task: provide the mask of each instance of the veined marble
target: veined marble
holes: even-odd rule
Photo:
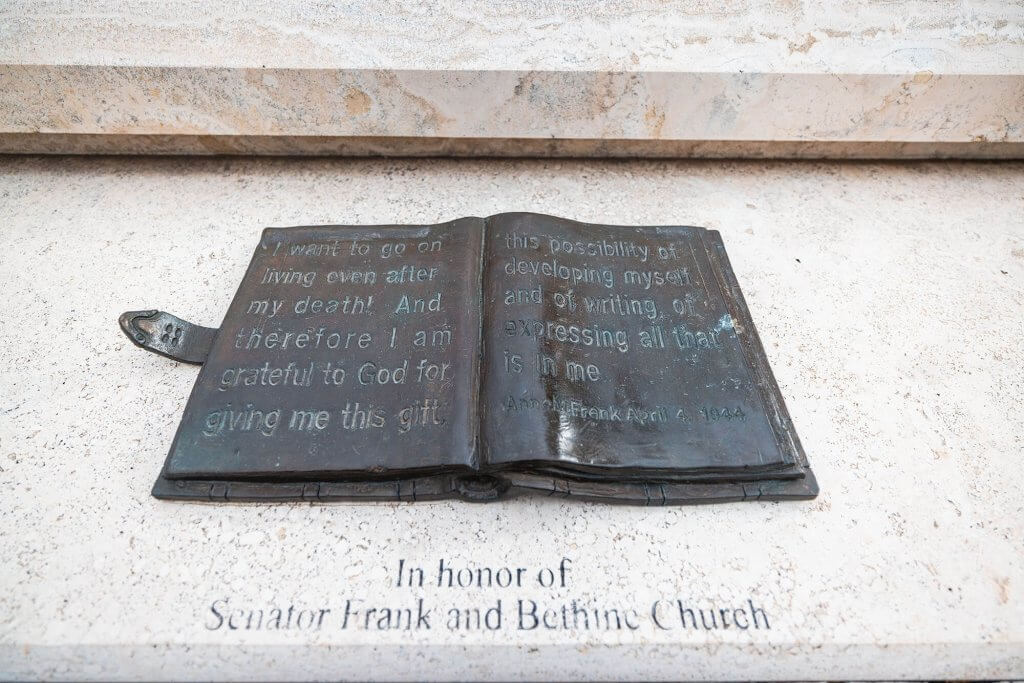
[[[442,143],[468,154],[536,155],[539,141],[550,155],[751,156],[788,156],[865,156],[856,145],[880,143],[869,156],[946,156],[944,145],[957,145],[957,155],[992,158],[1019,156],[1024,134],[1024,11],[1019,3],[841,3],[828,5],[736,2],[698,7],[652,2],[587,4],[467,2],[432,6],[368,3],[301,7],[288,2],[226,3],[173,2],[147,6],[95,0],[89,4],[13,2],[0,7],[0,152],[76,152],[85,145],[95,152],[150,153],[215,153],[233,145],[251,153],[342,154],[371,145],[371,153],[398,155]]]

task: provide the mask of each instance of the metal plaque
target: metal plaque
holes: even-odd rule
[[[633,227],[586,224],[537,214],[513,213],[426,226],[322,226],[266,229],[221,327],[204,328],[155,310],[122,314],[121,327],[138,346],[202,367],[153,495],[163,498],[218,500],[417,500],[456,497],[485,502],[519,491],[639,504],[669,504],[815,497],[817,485],[798,440],[717,232],[689,226]]]

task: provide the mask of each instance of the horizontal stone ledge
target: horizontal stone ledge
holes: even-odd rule
[[[1020,158],[1024,134],[1024,74],[932,73],[928,71],[895,74],[753,73],[662,71],[551,71],[330,69],[0,64],[0,151],[11,153],[381,155],[733,157],[884,158]]]
[[[829,676],[882,681],[906,670],[921,678],[969,680],[1011,678],[1020,673],[1017,643],[959,643],[773,642],[754,645],[731,642],[708,642],[686,633],[693,640],[668,644],[589,643],[584,648],[571,639],[536,638],[526,645],[497,639],[487,643],[443,644],[435,642],[325,642],[314,644],[298,641],[288,645],[246,642],[146,642],[46,645],[0,644],[0,655],[10,678],[67,680],[130,681],[136,680],[167,681],[194,680],[233,681],[252,671],[265,672],[267,679],[300,681],[314,679],[381,681],[404,679],[446,681],[461,679],[514,679],[524,681],[591,680],[608,671],[625,680],[642,679],[691,681],[728,680],[741,675],[760,676],[768,680],[806,680]],[[88,673],[67,673],[75,665]]]
[[[207,135],[162,135],[9,133],[0,135],[0,154],[153,155],[240,156],[451,157],[625,158],[796,159],[884,160],[889,159],[963,159],[1008,160],[1024,158],[1024,142],[938,142],[827,141],[675,140],[478,138]]]

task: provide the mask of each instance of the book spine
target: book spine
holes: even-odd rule
[[[481,440],[485,413],[481,405],[482,368],[484,349],[484,315],[486,307],[483,300],[484,292],[485,260],[490,217],[485,217],[480,221],[479,252],[476,262],[476,294],[473,303],[478,313],[477,320],[477,337],[473,359],[471,374],[473,385],[471,396],[471,404],[474,414],[471,423],[473,427],[472,448],[469,467],[478,471],[483,470],[482,456],[483,450]]]

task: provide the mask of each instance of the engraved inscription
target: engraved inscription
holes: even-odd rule
[[[379,471],[390,467],[469,466],[475,427],[469,414],[476,382],[474,357],[479,347],[479,280],[471,275],[479,269],[482,230],[459,222],[422,228],[268,229],[221,333],[231,340],[222,356],[211,354],[198,381],[214,390],[199,397],[194,408],[200,428],[169,460],[169,473],[271,475],[277,472]]]
[[[749,316],[734,286],[717,233],[686,227],[623,227],[592,225],[531,214],[503,214],[430,226],[309,227],[266,230],[201,373],[164,471],[165,479],[237,481],[262,495],[259,483],[269,481],[302,484],[284,495],[312,499],[333,496],[332,484],[344,481],[349,491],[388,498],[441,497],[452,491],[474,499],[500,496],[510,486],[578,492],[599,481],[607,498],[608,481],[635,483],[636,496],[648,502],[667,500],[663,482],[719,481],[746,482],[793,470],[795,449],[783,448],[777,429],[784,408],[767,392],[766,366],[754,361]],[[180,345],[182,329],[162,328],[164,345]]]
[[[660,590],[639,595],[620,595],[615,591],[586,585],[578,580],[581,559],[564,556],[556,560],[523,562],[518,559],[506,564],[490,564],[441,558],[422,561],[400,557],[381,570],[383,580],[367,595],[340,592],[290,603],[268,603],[218,595],[202,605],[202,628],[229,638],[234,634],[254,631],[267,633],[360,632],[389,632],[408,637],[420,632],[503,632],[508,638],[529,633],[564,632],[576,635],[613,632],[670,633],[680,638],[712,631],[732,631],[734,639],[751,636],[743,632],[771,631],[781,616],[746,592],[723,588],[714,600]]]
[[[541,453],[566,471],[594,466],[663,469],[712,469],[736,465],[753,468],[781,465],[778,453],[765,453],[758,444],[773,437],[766,418],[747,419],[764,411],[733,316],[718,281],[705,279],[713,271],[706,244],[693,245],[707,233],[693,228],[620,228],[586,225],[531,215],[506,214],[493,218],[485,248],[484,378],[481,393],[489,403],[485,427],[485,455],[493,464],[529,461]]]

